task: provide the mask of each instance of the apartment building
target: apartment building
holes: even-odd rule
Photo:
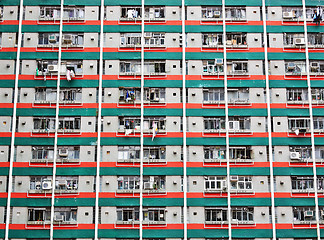
[[[324,25],[320,20],[324,0],[309,0],[183,1],[35,0],[0,0],[0,239],[11,240],[212,240],[228,239],[233,240],[319,240],[324,238]]]

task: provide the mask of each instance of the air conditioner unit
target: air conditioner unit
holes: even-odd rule
[[[67,157],[68,155],[68,149],[59,149],[59,156],[63,157]]]
[[[239,122],[240,121],[229,121],[229,130],[239,130],[239,124],[240,126]]]
[[[72,43],[72,34],[64,34],[63,37],[63,43],[68,44]]]
[[[303,38],[295,38],[294,40],[294,44],[297,45],[305,45],[305,39]]]
[[[290,70],[294,70],[296,68],[296,64],[292,62],[290,62],[289,64],[288,62],[287,68]]]
[[[153,189],[153,183],[151,182],[145,182],[144,185],[144,189]]]
[[[56,65],[48,65],[48,71],[51,72],[58,72],[58,66]]]
[[[219,17],[221,16],[221,12],[219,11],[214,11],[214,17],[220,18]]]
[[[215,65],[223,65],[223,59],[215,59]]]
[[[145,32],[144,35],[144,37],[151,37],[151,33],[149,32]]]
[[[294,13],[292,12],[283,12],[283,19],[291,19],[295,17]]]
[[[311,65],[310,66],[311,70],[315,71],[319,69],[319,67],[320,67],[318,62],[313,62],[309,64]]]
[[[42,189],[44,190],[48,190],[52,188],[52,184],[51,180],[46,180],[42,182]]]
[[[59,215],[55,214],[54,217],[54,221],[56,221],[63,222],[64,220],[64,215]]]
[[[313,215],[313,211],[305,211],[304,213],[305,217],[312,217]]]
[[[298,152],[290,152],[290,159],[293,160],[299,160],[300,158],[300,153]]]
[[[48,38],[49,42],[54,43],[56,43],[56,35],[52,34],[51,36],[50,34]]]
[[[238,181],[238,176],[231,176],[230,179],[230,181],[234,181],[232,182],[237,181]]]

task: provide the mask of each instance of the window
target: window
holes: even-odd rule
[[[224,72],[223,59],[217,59],[215,60],[203,60],[203,75],[213,75],[222,74]]]
[[[284,21],[293,21],[302,20],[303,16],[303,11],[302,7],[282,7],[283,16],[282,16]],[[314,12],[316,9],[316,7],[311,7],[313,8],[308,7],[307,9],[306,7],[306,20],[312,20],[313,18]]]
[[[225,118],[223,117],[219,117],[221,118],[204,118],[204,130],[207,131],[218,131],[225,130]]]
[[[301,61],[296,61],[292,62],[285,62],[285,74],[288,75],[297,75],[306,74],[306,63]]]
[[[317,187],[319,191],[323,191],[324,189],[324,176],[321,176],[317,175]]]
[[[227,210],[226,208],[206,208],[205,211],[205,221],[208,222],[221,222],[228,221]]]
[[[63,117],[59,118],[59,127],[58,125],[59,130],[80,130],[81,126],[81,117]]]
[[[224,159],[226,158],[225,153],[225,147],[215,146],[211,146],[209,147],[204,147],[204,160],[219,160]]]
[[[50,222],[51,211],[50,208],[31,208],[33,209],[28,209],[28,221],[31,222]]]
[[[144,101],[157,102],[161,102],[165,101],[165,88],[145,88],[144,91]]]
[[[246,62],[240,62],[242,61],[238,62],[234,61],[233,62],[229,62],[227,66],[228,75],[229,74],[247,74],[248,72],[248,63]]]
[[[324,147],[322,146],[316,146],[315,149],[315,157],[316,161],[323,162],[324,158]]]
[[[62,45],[63,47],[68,46],[82,47],[84,43],[84,35],[80,33],[65,33],[65,31],[62,37]]]
[[[297,135],[297,131],[301,133],[304,133],[309,131],[310,125],[310,119],[308,118],[288,118],[288,127],[290,131],[295,131]]]
[[[287,88],[287,102],[299,102],[308,101],[307,89],[288,88]]]
[[[55,129],[55,118],[53,117],[41,117],[39,118],[34,118],[33,120],[34,124],[33,131],[42,131],[47,132],[54,131]]]
[[[58,207],[54,209],[54,222],[66,223],[67,224],[72,223],[76,223],[77,219],[77,208],[63,207]]]
[[[224,101],[224,89],[222,88],[211,88],[207,89],[203,89],[203,101],[209,103],[215,102]]]
[[[163,33],[145,32],[144,35],[145,46],[148,47],[160,47],[165,45],[165,34]]]
[[[226,7],[225,10],[225,15],[227,20],[246,20],[246,8],[244,7]]]
[[[322,61],[310,61],[310,73],[311,75],[315,75],[324,74],[324,62]]]
[[[144,176],[143,179],[143,188],[146,190],[165,190],[165,176]]]
[[[130,208],[123,208],[117,207],[117,221],[129,222],[132,221],[139,221],[139,209],[138,207]]]
[[[311,191],[309,190],[314,190],[314,182],[313,177],[307,176],[292,176],[291,178],[292,186],[292,190],[306,190]]]
[[[166,72],[165,66],[165,62],[145,62],[144,65],[144,74],[149,75],[154,75],[165,74]],[[141,69],[140,62],[121,62],[120,65],[120,74],[125,75],[132,74],[136,75],[141,73]]]
[[[301,161],[310,160],[312,157],[312,151],[310,146],[293,146],[289,148],[290,150],[290,159],[293,160],[303,160]]]
[[[156,7],[145,7],[144,13],[145,19],[155,20],[156,19],[161,19],[165,18],[165,7],[158,7],[154,6]]]
[[[166,214],[165,209],[157,208],[150,208],[148,209],[143,209],[143,221],[146,222],[162,222],[166,221],[166,217],[165,219]]]
[[[251,126],[250,127],[251,118],[249,117],[229,117],[229,131],[239,131],[250,130]]]
[[[118,190],[132,190],[139,189],[140,187],[140,177],[136,176],[120,176],[117,178],[118,184]]]
[[[137,100],[137,99],[140,100],[141,96],[140,89],[136,88],[120,88],[119,91],[119,101],[122,102],[131,102]]]
[[[60,12],[60,7],[48,6],[41,6],[40,9],[40,20],[58,20],[60,19],[60,15],[61,11]]]
[[[235,222],[240,223],[249,222],[253,222],[254,220],[253,216],[254,212],[253,208],[249,207],[232,207],[232,221]]]
[[[143,128],[144,131],[148,131],[153,129],[155,127],[159,130],[157,131],[165,130],[166,122],[165,117],[144,117]],[[119,128],[122,130],[127,129],[140,130],[140,117],[120,117],[119,120],[119,124],[120,124]]]
[[[60,91],[60,96],[59,100],[63,102],[81,102],[82,100],[82,91],[81,89],[65,88],[61,88]]]
[[[36,76],[47,75],[57,75],[58,73],[58,62],[55,60],[39,60],[38,62],[37,60],[36,72]],[[78,61],[73,60],[69,61],[63,61],[61,62],[60,73],[61,75],[65,75],[69,72],[66,70],[72,71],[77,75],[82,75],[83,73],[83,61]]]
[[[119,120],[119,129],[122,130],[129,129],[136,130],[140,130],[140,117],[120,117]]]
[[[226,34],[226,45],[229,47],[247,47],[247,34],[245,33],[232,33],[230,34]]]
[[[38,38],[38,47],[47,47],[48,45],[57,46],[58,46],[59,40],[59,34],[57,33],[39,33]]]
[[[324,90],[323,88],[317,89],[312,88],[311,91],[312,97],[312,101],[316,103],[317,102],[323,102],[324,100]]]
[[[209,19],[215,19],[219,18],[218,19],[222,17],[222,8],[221,6],[219,7],[206,6],[202,6],[202,19],[206,20]]]
[[[78,189],[78,177],[76,176],[57,176],[56,178],[55,185],[55,189],[59,191],[77,191]]]
[[[304,34],[294,33],[284,33],[284,46],[289,47],[298,47],[305,46]]]
[[[309,47],[322,48],[324,45],[324,34],[322,33],[308,33],[308,45]]]
[[[249,101],[249,88],[229,88],[228,91],[228,102],[231,103],[248,103]]]
[[[32,149],[32,159],[35,160],[45,160],[45,159],[49,160],[53,160],[54,158],[54,147],[52,146],[33,146]]]
[[[215,47],[223,45],[223,43],[222,34],[216,33],[202,33],[202,43],[203,47]]]
[[[249,147],[230,147],[229,150],[229,158],[234,160],[241,159],[252,159],[252,149]]]
[[[231,186],[231,190],[252,190],[252,177],[250,176],[231,176],[230,180]]]
[[[141,33],[121,33],[120,40],[120,46],[123,47],[131,47],[140,46],[141,44]]]
[[[144,145],[144,160],[150,160],[157,159],[161,160],[161,159],[165,160],[166,156],[165,147],[145,147]]]
[[[141,18],[141,7],[121,7],[121,18],[126,20],[139,19]]]
[[[118,149],[118,161],[133,161],[140,158],[140,146],[119,146]]]
[[[52,88],[35,88],[35,101],[38,102],[56,102],[56,89]]]
[[[73,160],[79,160],[80,158],[80,146],[58,146],[58,159]]]
[[[294,222],[314,221],[316,220],[315,217],[315,208],[313,207],[293,207],[293,212]]]
[[[38,191],[45,190],[50,190],[52,189],[51,185],[52,181],[52,177],[50,176],[32,176],[34,177],[30,177],[30,190],[40,190]]]
[[[210,191],[222,191],[226,190],[226,177],[220,176],[221,177],[215,176],[209,176],[205,177],[205,190]]]
[[[84,7],[64,7],[63,14],[63,19],[66,20],[83,20],[85,16],[85,12]]]

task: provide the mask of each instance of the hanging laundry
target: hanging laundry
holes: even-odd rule
[[[76,77],[75,76],[75,74],[73,70],[70,70],[71,79],[72,78]]]
[[[152,141],[153,141],[156,135],[158,130],[157,125],[157,124],[155,121],[153,124],[153,130]]]
[[[67,70],[66,73],[66,77],[69,82],[71,79],[71,74],[70,70]]]
[[[132,133],[133,130],[131,129],[127,129],[126,128],[125,133],[126,136]]]

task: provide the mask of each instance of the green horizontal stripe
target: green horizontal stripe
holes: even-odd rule
[[[115,138],[103,137],[105,138],[101,138],[101,145],[140,145],[140,140],[139,138],[121,137]],[[161,145],[169,145],[173,146],[175,145],[179,145],[179,146],[183,144],[183,139],[181,138],[171,138],[167,137],[163,138],[155,138],[153,142],[151,139],[146,137],[144,139],[144,145],[156,146]]]
[[[83,80],[72,80],[74,81],[61,80],[61,84],[60,87],[68,87],[66,88],[80,87],[89,88],[98,87],[99,81],[97,80],[81,79]],[[45,80],[47,81],[34,80],[30,79],[32,80],[19,80],[18,86],[22,88],[26,88],[43,87],[55,87],[56,89],[57,85],[56,80]]]
[[[314,198],[275,198],[275,206],[315,206],[315,203]]]

